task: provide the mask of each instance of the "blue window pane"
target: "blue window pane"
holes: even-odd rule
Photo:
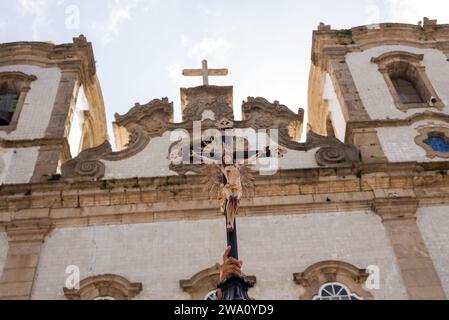
[[[431,136],[425,141],[424,142],[431,147],[433,151],[447,153],[445,152],[449,152],[449,139],[445,136],[441,134],[436,134]]]
[[[332,295],[332,294],[328,292],[325,290],[322,291],[322,296],[324,297],[328,297]]]

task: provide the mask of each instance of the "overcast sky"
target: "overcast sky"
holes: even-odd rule
[[[262,96],[272,101],[277,100],[295,110],[307,107],[307,88],[312,32],[321,21],[330,24],[335,28],[344,28],[381,22],[406,22],[415,24],[425,16],[439,19],[439,23],[449,23],[449,2],[444,0],[322,0],[304,1],[292,0],[96,0],[1,0],[0,5],[0,42],[27,41],[51,41],[55,43],[71,42],[72,37],[83,34],[93,43],[99,79],[102,86],[107,111],[109,128],[115,113],[125,114],[137,101],[143,104],[155,98],[168,97],[179,108],[180,101],[179,88],[183,86],[196,86],[202,83],[200,78],[182,78],[181,69],[201,67],[201,59],[208,59],[210,68],[229,68],[230,76],[211,78],[211,84],[234,86],[234,103],[240,110],[241,102],[249,96]]]

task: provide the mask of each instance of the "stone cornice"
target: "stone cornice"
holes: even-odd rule
[[[201,184],[202,176],[174,176],[176,177],[149,179],[134,179],[96,182],[84,181],[69,183],[62,181],[57,181],[35,184],[2,186],[0,190],[0,229],[4,229],[9,223],[32,221],[37,219],[49,220],[56,227],[73,227],[114,224],[150,223],[169,220],[202,219],[217,219],[221,217],[217,201],[212,199]],[[426,164],[408,163],[404,164],[386,164],[366,165],[355,168],[332,168],[283,171],[274,176],[256,178],[252,199],[242,199],[241,216],[283,215],[306,214],[329,212],[369,211],[373,209],[387,219],[404,216],[403,210],[397,214],[390,209],[399,203],[401,208],[407,207],[395,197],[404,198],[416,194],[416,198],[409,199],[415,207],[419,203],[424,206],[442,205],[449,204],[449,180],[448,175],[449,163],[444,163],[433,163],[426,168]]]
[[[66,139],[50,138],[46,138],[30,140],[9,140],[1,138],[0,139],[0,147],[3,148],[22,148],[37,147],[48,146],[63,145],[67,143]]]
[[[79,72],[87,83],[92,83],[96,74],[96,68],[92,45],[84,36],[80,35],[79,37],[73,38],[73,43],[67,44],[55,45],[49,42],[17,42],[0,44],[0,66],[17,64],[34,65],[42,67],[49,67],[58,66],[63,70]]]
[[[417,216],[417,210],[419,205],[419,201],[415,198],[409,197],[404,198],[391,198],[377,199],[373,201],[372,210],[376,213],[381,217],[383,221],[390,221],[397,220],[410,219],[415,220]]]
[[[424,48],[437,48],[449,54],[448,48],[449,42],[449,25],[445,24],[437,24],[437,20],[430,20],[425,17],[423,25],[417,25],[393,23],[383,23],[376,25],[355,27],[350,29],[342,30],[333,30],[329,25],[321,24],[313,34],[312,57],[312,61],[315,65],[327,70],[329,63],[329,59],[343,59],[346,54],[350,52],[359,52],[376,46],[385,45],[407,45]]]
[[[49,218],[41,218],[35,217],[28,219],[22,220],[18,219],[5,224],[4,229],[8,237],[8,241],[11,243],[28,242],[43,242],[46,236],[51,232],[53,228],[53,224]],[[47,209],[46,212],[50,212]]]
[[[347,129],[345,141],[349,144],[352,140],[353,136],[353,131],[361,129],[377,128],[394,127],[401,127],[410,126],[417,122],[421,121],[430,120],[436,120],[449,123],[449,115],[442,113],[430,111],[426,111],[426,112],[414,114],[405,119],[389,119],[377,120],[357,121],[347,122]]]

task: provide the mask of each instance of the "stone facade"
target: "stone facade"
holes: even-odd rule
[[[223,249],[223,222],[221,218],[211,220],[162,222],[147,224],[61,229],[55,230],[48,238],[42,250],[40,265],[33,294],[34,299],[64,299],[65,269],[67,265],[76,265],[81,267],[81,278],[108,273],[120,274],[131,281],[141,282],[144,290],[136,299],[190,299],[179,285],[179,280],[189,278],[198,272],[218,262]],[[299,299],[302,289],[292,281],[293,273],[304,270],[314,263],[328,259],[345,261],[363,268],[373,264],[379,265],[381,272],[381,290],[373,291],[373,295],[378,299],[403,299],[407,297],[389,242],[379,217],[371,212],[360,211],[348,213],[325,213],[317,215],[289,215],[274,217],[247,217],[239,219],[240,253],[245,260],[245,273],[257,275],[257,283],[250,295],[257,299]],[[261,263],[268,256],[268,262]],[[268,236],[259,237],[260,233]]]
[[[244,138],[245,153],[256,153],[269,144],[271,153],[253,168],[254,181],[246,186],[239,213],[240,256],[245,262],[244,271],[255,285],[249,294],[257,299],[318,299],[321,286],[337,282],[350,290],[352,295],[365,299],[446,299],[449,293],[446,229],[449,225],[445,216],[449,203],[448,122],[449,85],[447,81],[449,49],[449,27],[425,18],[424,25],[383,24],[376,28],[360,27],[349,30],[334,30],[322,23],[314,33],[309,93],[309,131],[305,142],[298,142],[303,126],[304,110],[294,112],[279,102],[250,97],[242,105],[243,119],[238,121],[233,118],[232,87],[203,86],[181,89],[183,123],[173,123],[173,105],[167,98],[155,99],[144,105],[136,104],[126,115],[116,115],[114,130],[119,152],[114,152],[107,139],[101,90],[96,77],[92,47],[84,37],[75,38],[73,44],[16,43],[0,45],[0,82],[2,71],[27,73],[14,75],[31,82],[14,131],[0,130],[0,299],[198,299],[215,286],[218,264],[225,245],[225,227],[217,199],[204,186],[203,166],[189,162],[191,144],[202,139],[212,141],[212,132],[231,130],[233,135],[255,129],[261,145]],[[407,75],[423,96],[421,103],[405,106],[386,72],[397,64],[412,63]],[[80,269],[80,288],[67,288],[68,269],[71,265]],[[45,121],[30,124],[35,112]],[[201,128],[198,133],[193,121],[201,121]]]

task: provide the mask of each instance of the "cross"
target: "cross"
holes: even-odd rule
[[[208,69],[208,64],[207,60],[203,60],[202,63],[202,69],[187,69],[183,70],[183,76],[202,76],[203,78],[203,85],[207,86],[208,84],[209,86],[209,76],[224,76],[228,75],[228,69]]]

